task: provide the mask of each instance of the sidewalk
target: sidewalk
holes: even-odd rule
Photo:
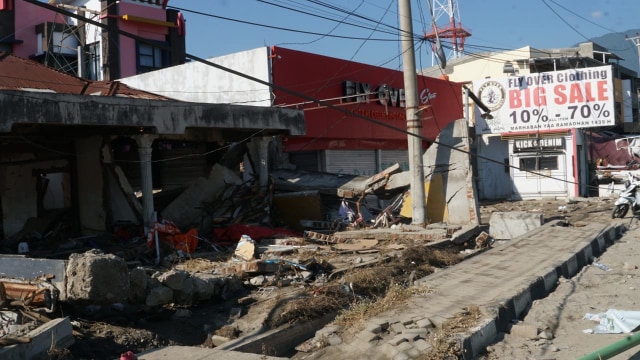
[[[500,332],[504,332],[508,324],[522,315],[530,308],[533,301],[544,297],[554,290],[560,277],[570,278],[578,273],[580,269],[591,262],[591,258],[600,254],[623,233],[624,227],[623,223],[593,222],[583,227],[565,227],[561,221],[553,221],[539,228],[459,264],[416,281],[416,285],[430,290],[426,295],[413,298],[406,307],[385,313],[367,321],[366,329],[356,334],[343,335],[342,343],[325,348],[308,358],[321,359],[344,358],[391,359],[407,359],[414,358],[428,351],[430,346],[425,340],[426,334],[468,306],[478,306],[482,312],[481,326],[472,330],[462,342],[465,358],[473,359],[483,352],[487,346],[496,341]]]

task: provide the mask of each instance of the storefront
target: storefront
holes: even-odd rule
[[[614,95],[611,66],[531,74],[515,77],[479,80],[472,83],[477,96],[491,112],[482,118],[476,112],[477,151],[479,155],[477,184],[481,199],[495,199],[508,198],[514,200],[549,197],[560,198],[588,196],[590,179],[585,130],[596,127],[611,126],[615,124]]]
[[[573,150],[573,138],[570,134],[565,136],[561,134],[545,134],[543,137],[508,139],[511,150],[509,163],[513,165],[510,169],[510,174],[514,185],[512,191],[515,198],[539,198],[543,196],[566,197],[574,190],[571,185],[574,181],[572,170],[573,166],[571,162]]]

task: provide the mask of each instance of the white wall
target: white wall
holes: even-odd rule
[[[270,87],[197,61],[184,64],[126,78],[120,79],[121,82],[135,88],[183,101],[207,103],[229,103],[241,105],[264,106],[271,106],[271,94]],[[270,82],[270,66],[268,48],[262,47],[255,49],[241,52],[210,59],[208,61],[254,77],[266,82]]]

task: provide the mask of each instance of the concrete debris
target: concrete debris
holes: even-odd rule
[[[256,244],[254,240],[250,236],[246,235],[242,235],[237,245],[234,253],[234,257],[244,261],[250,261],[254,259],[256,254]]]
[[[96,304],[110,304],[116,302],[128,301],[130,289],[130,280],[128,268],[126,263],[123,259],[111,254],[105,254],[97,250],[92,250],[81,254],[72,254],[69,258],[67,269],[68,281],[66,289],[67,297],[70,301],[85,302]]]

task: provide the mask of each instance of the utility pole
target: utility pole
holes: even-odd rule
[[[426,207],[425,202],[423,157],[421,131],[422,125],[418,115],[417,75],[415,63],[414,41],[410,0],[398,0],[399,12],[400,37],[402,52],[405,96],[406,118],[408,136],[408,153],[411,176],[410,188],[412,203],[412,224],[423,225],[426,223]]]

